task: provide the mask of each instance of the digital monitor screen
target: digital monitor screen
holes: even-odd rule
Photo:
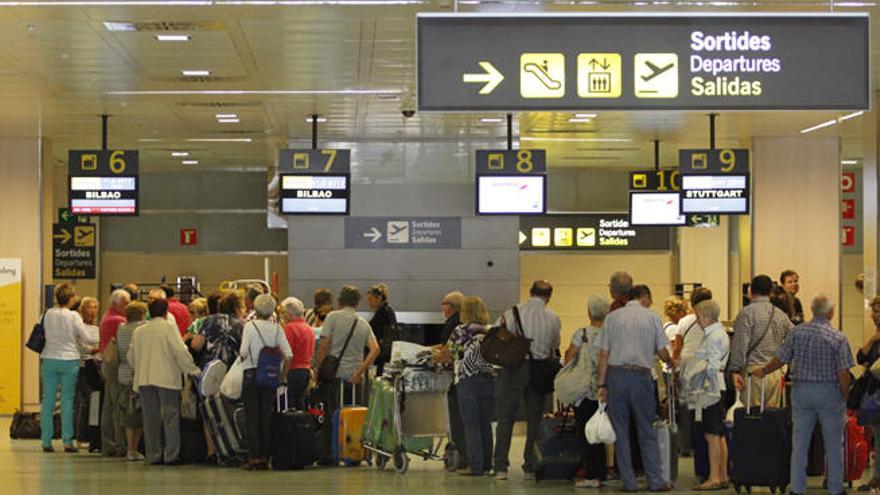
[[[70,176],[69,181],[69,192],[71,213],[77,215],[98,215],[111,214],[126,215],[137,214],[138,185],[136,176],[117,176],[113,177],[101,176]]]
[[[630,196],[630,221],[631,225],[658,226],[676,226],[685,225],[687,219],[681,212],[681,201],[680,194],[676,192],[671,193],[661,192],[632,192]]]
[[[485,215],[500,214],[543,214],[546,210],[545,198],[546,194],[546,177],[542,175],[505,176],[499,175],[485,175],[477,177],[477,214]]]
[[[281,174],[281,196],[280,209],[282,214],[299,215],[331,214],[344,215],[349,214],[349,200],[350,194],[349,175],[307,175]]]
[[[681,208],[683,213],[747,214],[749,210],[749,175],[682,175],[682,194]]]

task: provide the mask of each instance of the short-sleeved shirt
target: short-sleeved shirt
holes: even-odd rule
[[[354,324],[354,331],[345,352],[341,357],[337,374],[337,378],[348,379],[356,372],[363,362],[365,350],[371,341],[377,340],[368,322],[364,319],[358,316],[353,308],[348,307],[343,309],[334,311],[328,314],[321,331],[321,338],[329,340],[329,348],[328,355],[339,356],[342,352],[346,340]]]
[[[688,314],[679,320],[676,331],[676,336],[682,336],[682,347],[680,356],[682,360],[688,359],[694,356],[699,348],[703,339],[704,331],[697,321],[696,315],[692,314]]]
[[[298,318],[285,325],[284,332],[293,353],[293,358],[290,365],[290,370],[299,369],[309,369],[315,350],[315,335],[314,331],[303,318]]]
[[[126,317],[122,314],[115,311],[111,308],[104,314],[99,323],[100,337],[99,351],[103,351],[111,339],[115,337],[119,326],[126,322]]]
[[[119,361],[118,378],[120,383],[124,385],[132,385],[134,371],[128,362],[127,357],[128,349],[132,340],[134,330],[147,322],[139,321],[137,322],[126,322],[119,326],[116,337],[118,348]]]
[[[525,336],[531,340],[530,352],[532,358],[537,360],[551,358],[559,352],[560,343],[561,319],[555,312],[548,308],[543,299],[533,297],[524,303],[517,305],[523,327],[522,331]],[[520,332],[516,325],[516,318],[511,308],[504,315],[508,330],[514,333]]]
[[[668,340],[662,326],[661,318],[654,312],[642,306],[636,301],[631,301],[622,308],[609,314],[606,318],[603,329],[599,337],[597,345],[600,349],[609,353],[608,364],[612,366],[636,366],[647,369],[653,369],[654,355],[668,344]]]
[[[257,368],[260,354],[263,348],[267,347],[271,348],[275,347],[279,348],[286,359],[292,358],[292,351],[285,335],[281,327],[278,323],[267,320],[252,320],[244,324],[240,354],[243,360],[242,365],[245,370]]]
[[[812,321],[797,326],[788,336],[779,349],[776,356],[782,363],[791,363],[792,373],[795,383],[802,382],[837,382],[838,371],[847,370],[855,365],[850,346],[846,336],[841,332],[833,328],[827,320],[815,317]]]
[[[241,344],[244,321],[226,314],[216,314],[206,317],[199,331],[206,338],[206,348],[199,365],[203,366],[215,359],[219,359],[230,367],[238,355]]]

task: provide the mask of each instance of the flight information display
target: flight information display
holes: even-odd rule
[[[477,179],[477,214],[484,215],[500,215],[504,214],[517,215],[542,214],[546,213],[546,175],[522,175],[516,176],[494,175],[479,175]]]
[[[746,173],[741,175],[682,175],[682,199],[681,204],[682,212],[687,213],[747,214],[749,210],[749,177]]]
[[[138,185],[138,168],[139,156],[137,150],[70,150],[69,154],[68,173],[69,178],[68,193],[70,210],[73,215],[137,215],[139,194]]]
[[[630,221],[632,225],[649,226],[681,226],[686,224],[686,218],[681,211],[681,200],[679,192],[630,192]]]
[[[282,214],[293,215],[347,215],[349,211],[350,185],[350,176],[346,174],[325,174],[317,175],[281,174],[281,193],[280,210]]]

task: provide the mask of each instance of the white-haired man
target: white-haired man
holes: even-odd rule
[[[759,378],[778,369],[785,364],[791,364],[794,383],[792,395],[793,425],[793,443],[791,465],[791,492],[798,495],[805,494],[807,458],[811,437],[817,419],[821,425],[824,445],[837,446],[842,444],[845,424],[845,403],[850,383],[849,369],[855,365],[849,343],[844,334],[832,327],[830,321],[833,317],[835,308],[833,300],[825,294],[814,297],[811,307],[814,318],[809,322],[797,326],[784,342],[771,362],[761,368],[754,370],[753,375]],[[832,495],[844,494],[842,452],[840,448],[828,448],[826,452],[828,490]]]
[[[300,409],[304,406],[304,400],[311,377],[310,369],[315,350],[315,335],[311,326],[306,322],[304,317],[305,311],[304,304],[298,299],[294,297],[289,297],[281,302],[285,315],[285,321],[284,332],[293,354],[288,372],[287,389],[288,407]]]
[[[124,416],[113,407],[103,407],[101,413],[100,423],[102,440],[101,444],[102,452],[105,456],[122,457],[127,452],[126,444]],[[119,326],[126,322],[125,308],[130,302],[130,295],[126,290],[118,289],[111,293],[110,302],[108,309],[101,319],[99,326],[100,339],[99,350],[103,352],[110,341],[115,339]],[[105,362],[102,368],[104,379],[103,403],[108,404],[117,404],[121,392],[121,386],[118,379],[118,364],[111,366]]]

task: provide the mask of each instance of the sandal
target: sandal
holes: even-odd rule
[[[724,489],[724,482],[718,483],[708,483],[710,484],[705,483],[697,486],[693,488],[693,491],[718,491]]]

